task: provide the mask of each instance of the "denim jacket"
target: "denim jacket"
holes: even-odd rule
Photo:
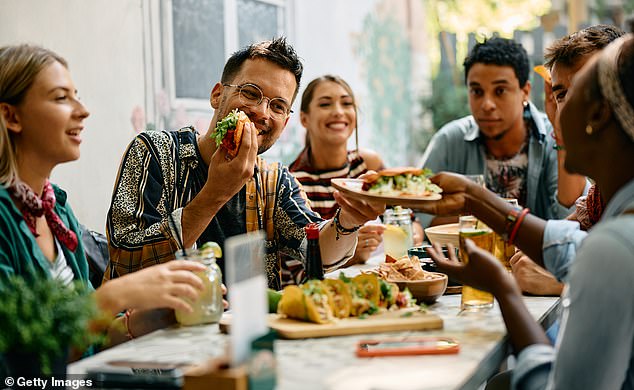
[[[530,102],[524,113],[524,117],[531,124],[528,153],[527,201],[525,206],[530,209],[531,213],[544,219],[563,219],[574,211],[574,207],[566,208],[557,201],[557,156],[554,147],[554,139],[548,135],[553,129],[545,114],[542,113]],[[423,167],[431,169],[435,173],[442,171],[448,171],[463,174],[486,174],[486,153],[485,146],[481,141],[479,128],[472,115],[447,123],[432,138],[422,158]],[[423,226],[427,226],[431,220],[431,215],[420,215]]]

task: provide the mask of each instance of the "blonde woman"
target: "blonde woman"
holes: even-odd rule
[[[79,159],[85,120],[90,114],[79,99],[65,60],[54,52],[37,46],[17,45],[0,47],[0,288],[11,275],[56,278],[69,285],[74,279],[88,284],[88,266],[79,234],[79,227],[64,191],[48,180],[56,165]],[[148,269],[107,283],[94,292],[96,302],[100,309],[113,316],[125,309],[137,309],[127,318],[130,334],[136,322],[135,336],[144,333],[159,325],[156,319],[146,320],[155,313],[143,309],[166,308],[192,310],[182,297],[196,298],[203,286],[201,282],[191,271],[201,270],[201,266],[191,262],[177,261]],[[114,342],[122,339],[120,332],[113,331]]]

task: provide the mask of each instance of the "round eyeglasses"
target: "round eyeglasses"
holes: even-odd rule
[[[284,120],[293,112],[290,108],[289,102],[281,98],[274,98],[272,99],[264,95],[260,88],[257,85],[248,83],[241,85],[223,83],[223,86],[237,88],[240,101],[244,106],[252,107],[260,105],[263,99],[267,99],[267,106],[271,118],[278,120]]]

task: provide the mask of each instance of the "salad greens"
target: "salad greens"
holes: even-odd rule
[[[220,146],[224,137],[230,129],[235,129],[237,125],[239,118],[239,110],[236,108],[229,114],[220,121],[215,128],[213,134],[210,136],[216,141],[216,146]]]
[[[401,194],[399,193],[416,194],[441,193],[442,189],[437,185],[432,183],[429,178],[432,174],[429,169],[424,169],[420,175],[416,175],[411,173],[400,174],[392,176],[382,176],[378,178],[376,182],[372,184],[368,191],[374,193],[384,195]]]

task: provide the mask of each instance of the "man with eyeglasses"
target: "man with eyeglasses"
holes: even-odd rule
[[[373,220],[384,211],[384,205],[373,205],[347,198],[338,193],[337,200],[342,207],[334,219],[325,221],[309,208],[304,191],[285,166],[266,163],[259,155],[269,149],[281,135],[291,113],[291,106],[297,94],[303,67],[293,48],[282,37],[274,40],[253,44],[233,54],[225,65],[221,79],[211,90],[210,102],[215,111],[207,133],[200,135],[191,127],[173,131],[150,131],[139,134],[129,146],[122,161],[107,219],[107,229],[111,259],[103,278],[107,280],[155,264],[172,260],[181,243],[187,248],[210,241],[218,242],[223,247],[226,238],[247,232],[265,230],[266,270],[269,288],[280,289],[282,284],[279,254],[283,252],[305,262],[306,239],[303,227],[312,221],[320,224],[320,243],[323,267],[327,271],[342,265],[352,256],[356,242],[356,229],[366,221]],[[252,122],[245,124],[237,157],[230,159],[225,148],[217,148],[211,136],[217,123],[236,108],[245,112]],[[222,258],[218,264],[224,270]]]

